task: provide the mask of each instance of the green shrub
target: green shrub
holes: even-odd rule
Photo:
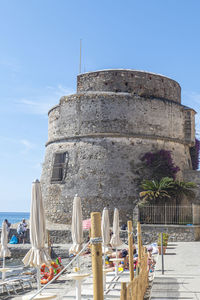
[[[163,234],[163,246],[167,246],[169,235],[170,234],[164,233]],[[158,240],[158,246],[161,246],[161,233],[159,233]]]

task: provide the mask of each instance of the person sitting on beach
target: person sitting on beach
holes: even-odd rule
[[[106,264],[105,268],[110,268],[114,267],[114,265],[112,261],[110,261],[110,257],[111,256],[107,255],[105,257],[105,264]]]
[[[27,228],[28,226],[25,220],[26,219],[22,219],[22,222],[18,225],[17,232],[19,236],[19,244],[22,240],[23,241],[23,245],[24,244],[26,236]]]
[[[128,256],[128,252],[127,249],[122,249],[124,250],[117,251],[117,253],[115,252],[110,253],[112,254],[107,254],[105,258],[106,268],[113,268],[114,271],[115,267],[114,269],[114,263],[111,261],[109,260],[112,259],[117,257],[118,258],[122,258],[121,262],[119,264],[119,268],[121,268],[126,269],[128,264],[128,259],[127,261]]]
[[[4,221],[6,224],[6,229],[9,237],[11,222],[10,224],[6,218]]]
[[[122,252],[122,258],[125,260],[121,262],[121,264],[124,269],[128,269],[128,249],[124,249],[120,252]]]

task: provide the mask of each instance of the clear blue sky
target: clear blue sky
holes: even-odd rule
[[[0,126],[1,130],[0,137],[0,211],[29,211],[31,195],[31,183],[36,178],[40,178],[47,137],[48,120],[47,115],[48,109],[59,102],[59,97],[76,91],[76,77],[79,67],[79,40],[83,38],[83,57],[82,70],[89,71],[111,68],[125,68],[149,71],[162,74],[177,80],[182,85],[182,102],[200,112],[200,16],[200,0],[132,0],[128,1],[116,0],[87,1],[49,0],[15,0],[0,1]],[[197,132],[199,129],[199,118],[197,114]]]

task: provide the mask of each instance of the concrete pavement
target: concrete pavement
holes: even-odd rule
[[[187,300],[191,299],[200,300],[200,242],[175,242],[173,243],[169,243],[167,250],[166,255],[164,255],[164,275],[162,275],[161,254],[159,257],[158,262],[156,267],[155,276],[152,289],[151,296],[152,300],[165,300],[183,299]]]

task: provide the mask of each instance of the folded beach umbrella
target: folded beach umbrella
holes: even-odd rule
[[[109,215],[108,210],[106,207],[103,209],[101,225],[102,235],[103,245],[104,249],[104,253],[108,251],[109,251],[110,239],[110,228]]]
[[[0,257],[4,258],[3,259],[3,270],[5,267],[5,257],[10,257],[11,255],[10,250],[8,248],[8,235],[6,222],[4,221],[2,224],[1,242]],[[5,277],[5,272],[3,272],[2,278],[4,281]]]
[[[10,250],[8,248],[8,237],[7,226],[5,221],[3,221],[2,226],[1,242],[0,258],[1,257],[10,257],[11,255]]]
[[[113,226],[113,234],[110,242],[112,247],[115,248],[120,247],[118,246],[122,245],[122,242],[119,236],[119,212],[117,208],[116,207],[114,211]]]
[[[73,244],[69,251],[71,253],[76,254],[81,251],[81,250],[83,247],[83,227],[81,201],[80,197],[79,197],[76,195],[75,195],[73,203],[72,222],[72,238]]]
[[[35,180],[32,185],[32,199],[31,203],[30,222],[30,234],[31,248],[24,258],[23,262],[26,266],[29,265],[37,268],[38,290],[40,287],[40,268],[42,264],[50,265],[51,259],[48,253],[48,249],[45,246],[46,229],[45,226],[45,217],[43,204],[42,197],[41,189],[39,180]]]

